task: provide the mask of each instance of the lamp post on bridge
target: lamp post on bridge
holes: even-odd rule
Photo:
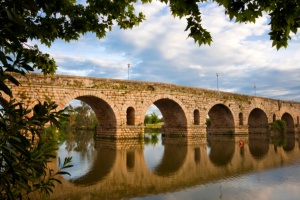
[[[217,79],[217,91],[219,91],[219,87],[218,80],[219,73],[216,73]]]
[[[256,85],[254,85],[253,89],[254,87],[254,96],[256,96]]]
[[[129,81],[129,76],[130,64],[128,62],[128,79]]]

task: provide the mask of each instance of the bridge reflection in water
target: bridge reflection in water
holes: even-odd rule
[[[257,173],[262,171],[279,167],[292,165],[300,163],[300,145],[297,134],[288,134],[278,137],[270,137],[266,135],[257,135],[251,134],[247,136],[234,136],[216,135],[205,138],[162,138],[153,142],[134,140],[106,140],[90,141],[85,153],[80,155],[81,158],[87,157],[86,162],[87,167],[82,167],[80,162],[75,155],[74,159],[74,168],[70,172],[74,176],[62,178],[61,176],[62,185],[57,185],[56,189],[51,197],[53,199],[124,199],[154,195],[184,190],[197,186],[209,184],[233,177],[239,177],[251,173]],[[66,145],[59,150],[59,157],[66,156]],[[81,175],[75,175],[80,171]],[[93,152],[90,156],[89,152]]]

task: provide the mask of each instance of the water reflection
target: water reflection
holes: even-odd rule
[[[110,172],[115,160],[116,151],[112,149],[107,148],[103,148],[100,146],[97,147],[93,136],[94,132],[81,131],[73,133],[68,132],[68,137],[66,137],[65,141],[60,141],[61,145],[59,144],[58,155],[62,160],[67,156],[72,156],[72,161],[73,167],[69,169],[70,176],[63,177],[76,185],[83,185],[85,186],[94,184],[100,181]]]
[[[170,176],[175,173],[180,169],[184,162],[187,154],[187,148],[186,144],[180,142],[181,140],[182,139],[170,138],[163,138],[164,151],[163,156],[160,161],[158,165],[154,168],[154,173],[160,176]]]
[[[210,160],[217,166],[224,166],[228,164],[231,160],[233,156],[235,149],[235,140],[233,136],[229,135],[223,135],[215,136],[211,135],[213,136],[209,136],[207,140],[207,145],[210,149],[209,156]]]
[[[73,156],[74,168],[70,170],[71,178],[66,177],[62,178],[63,185],[57,188],[51,198],[56,199],[128,199],[138,197],[147,197],[157,199],[159,195],[183,190],[191,195],[189,188],[199,185],[207,189],[197,189],[195,197],[205,196],[209,199],[215,199],[220,197],[219,191],[226,190],[227,199],[231,199],[238,191],[233,187],[229,189],[228,183],[241,187],[245,186],[243,193],[244,197],[250,196],[257,189],[256,185],[263,189],[264,184],[283,188],[281,180],[286,180],[284,174],[276,172],[269,174],[273,178],[269,184],[258,178],[252,180],[253,177],[259,177],[262,171],[268,171],[278,168],[286,170],[290,166],[300,165],[300,148],[295,148],[300,138],[295,134],[271,137],[266,134],[251,135],[240,136],[208,135],[207,139],[173,138],[163,138],[159,135],[153,136],[148,135],[145,140],[104,140],[94,141],[92,136],[89,140],[83,136],[74,136],[71,142],[62,141],[58,153],[60,157],[67,156]],[[289,187],[300,184],[300,175],[295,174],[296,181],[288,183]],[[250,185],[246,183],[257,180],[258,184]],[[81,141],[76,142],[75,137]]]
[[[263,159],[266,154],[267,156],[267,154],[269,150],[269,139],[267,134],[249,134],[249,148],[250,152],[253,157],[254,158],[258,160]]]
[[[283,148],[286,152],[293,151],[295,147],[295,134],[291,133],[287,134],[282,134],[276,135],[271,137],[271,143],[274,144],[275,150],[278,146]]]
[[[67,176],[65,178],[72,181],[80,178],[85,173],[89,171],[93,164],[95,160],[95,157],[97,153],[95,150],[94,145],[93,133],[89,132],[81,131],[79,131],[75,133],[70,132],[64,133],[64,134],[61,140],[60,138],[59,145],[58,154],[61,160],[68,156],[72,156],[73,163],[80,163],[75,165],[69,170],[72,175],[71,177]]]

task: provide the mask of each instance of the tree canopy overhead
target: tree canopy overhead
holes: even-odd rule
[[[24,73],[24,71],[31,71],[35,68],[39,69],[46,74],[53,74],[56,69],[55,61],[47,54],[40,52],[37,46],[30,45],[30,40],[37,40],[48,46],[57,39],[61,39],[68,42],[72,40],[77,40],[83,34],[87,32],[94,32],[99,39],[105,37],[106,33],[112,29],[113,24],[117,24],[120,28],[125,29],[138,25],[145,19],[144,15],[135,11],[136,0],[87,0],[83,5],[74,0],[2,0],[0,3],[0,58],[2,65],[1,75],[5,71],[14,71]],[[300,10],[299,1],[293,0],[211,0],[225,8],[225,13],[232,20],[236,22],[253,22],[265,12],[269,14],[270,18],[270,30],[269,34],[274,46],[278,49],[282,47],[287,47],[291,32],[296,34],[300,24]],[[208,0],[158,0],[169,5],[173,17],[186,18],[187,24],[185,31],[189,31],[189,37],[193,38],[195,42],[200,45],[205,44],[211,44],[212,38],[209,32],[202,26],[201,11],[200,5]],[[151,3],[151,0],[142,0],[141,3]],[[6,79],[17,82],[11,77],[6,77]]]

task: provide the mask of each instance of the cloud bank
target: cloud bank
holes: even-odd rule
[[[68,43],[61,41],[56,41],[51,48],[41,47],[44,52],[48,52],[56,59],[58,66],[57,73],[62,74],[123,79],[128,79],[128,68],[126,64],[130,63],[130,79],[142,81],[151,81],[169,83],[212,89],[217,89],[217,80],[216,73],[218,73],[219,86],[220,90],[231,92],[253,95],[255,84],[257,96],[288,100],[300,101],[300,64],[299,35],[293,35],[288,48],[277,51],[271,44],[268,34],[269,27],[267,14],[257,20],[255,24],[239,24],[230,21],[224,13],[224,9],[213,2],[200,5],[203,21],[203,26],[211,33],[213,40],[211,46],[199,46],[188,36],[188,32],[184,32],[186,25],[185,19],[173,18],[167,6],[159,2],[155,2],[146,5],[137,4],[135,10],[144,12],[147,20],[131,30],[121,30],[115,26],[112,31],[108,33],[106,38],[100,40],[93,34],[87,34],[81,37],[79,41],[75,41]]]

